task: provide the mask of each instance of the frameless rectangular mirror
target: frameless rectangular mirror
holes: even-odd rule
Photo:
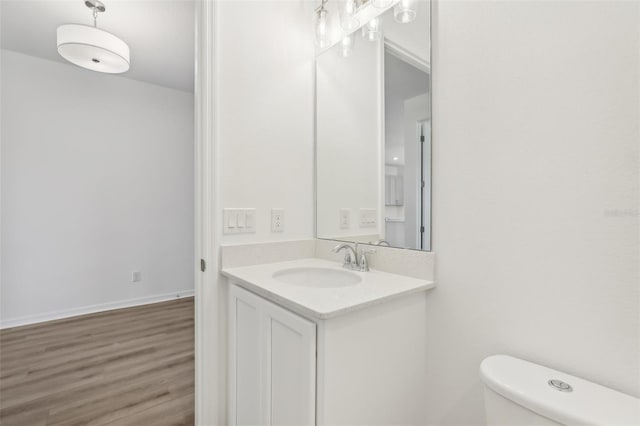
[[[386,10],[380,10],[380,14],[330,48],[318,55],[316,65],[316,236],[320,238],[369,243],[421,250],[431,250],[431,156],[430,1],[403,0]],[[375,8],[368,0],[361,7]]]

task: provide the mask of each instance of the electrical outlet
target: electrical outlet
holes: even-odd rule
[[[340,229],[349,229],[350,227],[350,209],[347,208],[343,208],[339,210],[339,224]]]
[[[131,280],[133,282],[140,282],[141,280],[141,271],[135,271],[131,273],[133,274],[132,275]]]
[[[280,208],[271,208],[271,232],[284,232],[284,209]]]

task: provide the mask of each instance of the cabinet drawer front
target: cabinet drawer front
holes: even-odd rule
[[[233,284],[230,290],[230,422],[235,425],[294,425],[298,426],[315,425],[316,324]]]

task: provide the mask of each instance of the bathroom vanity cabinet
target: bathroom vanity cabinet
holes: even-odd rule
[[[233,284],[230,289],[230,371],[230,424],[235,425],[315,425],[316,324],[276,305]]]
[[[233,425],[363,425],[425,424],[424,398],[426,382],[425,371],[426,347],[426,292],[417,292],[404,295],[359,309],[324,318],[293,311],[237,285],[231,279],[229,314],[230,350],[229,367],[229,423]]]

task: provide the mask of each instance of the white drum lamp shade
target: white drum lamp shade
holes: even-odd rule
[[[78,24],[67,24],[57,27],[57,48],[60,55],[73,64],[95,71],[116,74],[128,71],[130,66],[130,53],[128,45],[118,37],[104,30],[90,26]]]

